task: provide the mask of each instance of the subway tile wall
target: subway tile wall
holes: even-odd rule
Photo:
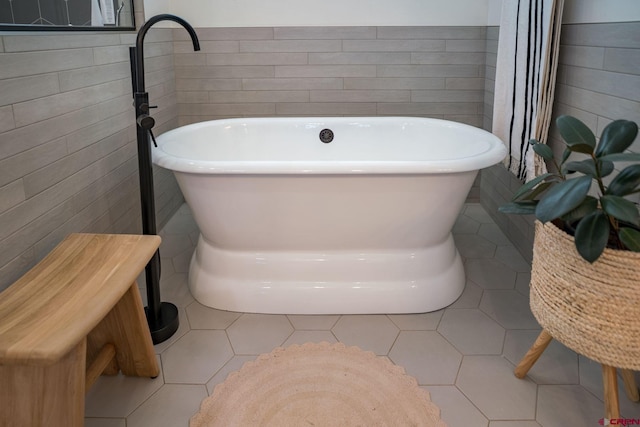
[[[176,81],[180,124],[227,117],[276,116],[351,116],[404,115],[443,118],[483,126],[486,27],[276,27],[272,28],[201,28],[197,31],[202,43],[202,52],[192,52],[187,33],[179,29],[174,30],[176,59]]]
[[[569,114],[577,117],[588,125],[598,137],[606,125],[616,119],[628,119],[640,124],[640,22],[620,23],[576,24],[562,26],[561,47],[553,116]],[[507,234],[525,256],[530,259],[533,239],[532,218],[513,215],[504,215],[497,212],[497,207],[509,200],[521,183],[499,165],[486,170],[483,174],[481,185],[481,202],[492,213],[496,222]],[[556,128],[552,126],[549,136],[549,143],[557,153],[562,153],[563,146]],[[640,152],[640,137],[630,147],[631,152]]]
[[[69,232],[85,232],[138,233],[141,227],[135,128],[128,48],[136,41],[133,33],[49,33],[0,36],[0,290],[8,286],[45,255]],[[147,86],[152,102],[160,107],[154,111],[157,132],[177,126],[172,30],[168,29],[150,30],[145,43]],[[160,169],[154,172],[158,221],[161,226],[183,201],[172,174]]]
[[[485,65],[484,96],[483,100],[484,104],[483,109],[483,128],[491,132],[492,126],[495,80],[499,31],[499,27],[495,26],[491,26],[486,29]]]

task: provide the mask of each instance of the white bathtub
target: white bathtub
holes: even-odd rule
[[[479,170],[503,160],[507,150],[498,138],[483,130],[454,122],[422,118],[388,117],[380,118],[264,118],[218,120],[189,125],[165,133],[157,138],[158,147],[152,150],[154,163],[173,171],[201,233],[189,270],[189,287],[196,301],[218,309],[246,312],[300,314],[416,313],[438,310],[454,302],[463,291],[465,280],[463,265],[450,232]],[[335,138],[329,143],[323,143],[318,136],[323,129],[332,129]]]

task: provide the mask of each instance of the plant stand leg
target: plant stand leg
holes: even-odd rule
[[[524,378],[528,372],[538,359],[550,343],[553,337],[543,329],[532,346],[521,360],[513,372],[517,378]]]
[[[618,395],[617,379],[616,368],[602,364],[602,369],[604,389],[605,417],[611,419],[615,419],[620,418]]]
[[[636,383],[635,375],[633,371],[626,369],[620,369],[621,375],[623,380],[625,391],[629,399],[634,402],[640,402],[640,395],[638,387]]]

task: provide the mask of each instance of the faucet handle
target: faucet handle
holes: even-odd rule
[[[155,124],[155,119],[147,114],[142,114],[137,117],[136,121],[138,125],[143,129],[149,132],[151,138],[155,147],[157,147],[156,139],[152,131],[152,129]]]
[[[151,108],[158,108],[158,106],[156,105],[150,105],[147,103],[142,103],[141,105],[140,103],[139,110],[143,113],[148,114]]]
[[[142,114],[137,117],[136,121],[139,126],[144,129],[149,130],[155,125],[155,119],[147,114]]]
[[[155,137],[150,127],[148,130],[148,131],[152,140],[154,147],[158,148]]]

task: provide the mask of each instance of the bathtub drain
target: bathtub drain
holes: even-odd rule
[[[333,131],[329,129],[323,129],[320,133],[319,135],[320,139],[323,143],[329,143],[333,141],[334,135]]]

